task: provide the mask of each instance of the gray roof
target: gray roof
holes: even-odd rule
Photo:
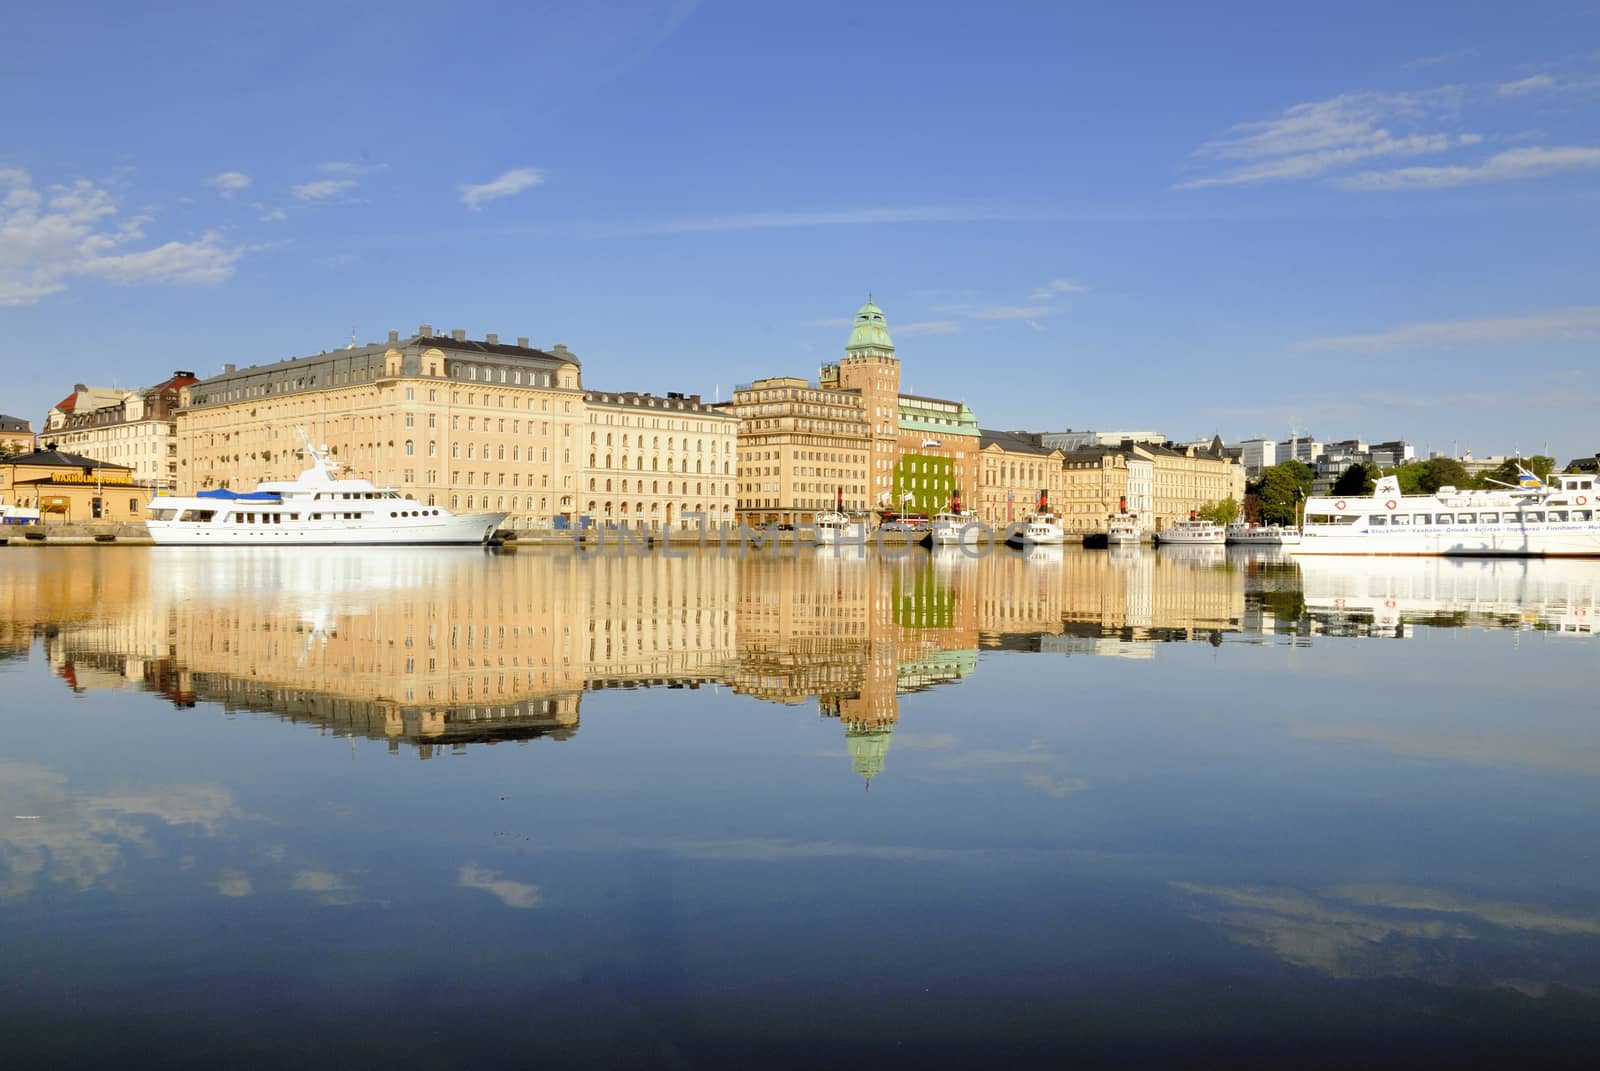
[[[30,422],[26,419],[0,414],[0,432],[31,432]]]
[[[128,469],[128,466],[104,462],[52,448],[46,448],[6,458],[3,463],[10,465],[22,465],[65,468],[105,468]]]
[[[1056,451],[1056,448],[1042,446],[1031,433],[985,429],[980,428],[980,450],[995,445],[1008,452],[1028,454],[1039,456],[1048,456]]]

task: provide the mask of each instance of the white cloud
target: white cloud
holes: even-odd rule
[[[1553,89],[1556,85],[1555,80],[1550,76],[1543,73],[1516,81],[1505,83],[1498,86],[1498,92],[1505,96],[1518,96],[1537,91]]]
[[[1490,157],[1479,164],[1404,168],[1386,171],[1366,171],[1337,180],[1337,184],[1348,189],[1379,190],[1427,189],[1548,176],[1565,171],[1600,167],[1600,147],[1528,147],[1508,150]]]
[[[142,239],[149,219],[139,215],[118,219],[119,209],[110,192],[85,179],[37,191],[28,172],[0,169],[0,306],[30,304],[65,290],[74,277],[95,277],[119,284],[154,283],[212,284],[228,279],[246,248],[226,246],[217,232],[208,231],[195,241],[173,241],[148,249],[130,248]]]
[[[944,335],[958,333],[960,329],[960,323],[950,320],[929,321],[913,322],[892,326],[892,333],[905,336]]]
[[[280,222],[288,219],[288,213],[281,208],[274,207],[270,208],[261,203],[256,203],[251,206],[258,211],[260,222]]]
[[[469,864],[462,866],[459,875],[460,887],[488,892],[508,907],[518,909],[531,909],[539,907],[542,902],[542,889],[537,885],[500,878],[497,872]]]
[[[1301,340],[1294,345],[1298,350],[1376,352],[1412,349],[1453,347],[1539,340],[1586,340],[1600,338],[1600,307],[1573,308],[1523,316],[1475,319],[1413,324],[1374,334],[1338,336]]]
[[[477,185],[463,184],[459,186],[462,201],[470,209],[477,210],[487,202],[511,196],[542,184],[544,177],[540,170],[532,168],[521,168],[507,171],[489,182]]]
[[[362,162],[340,161],[332,161],[318,165],[317,170],[323,174],[347,177],[358,177],[386,170],[390,166],[386,163],[371,164]]]
[[[1029,293],[1028,300],[1034,302],[1050,301],[1056,297],[1069,294],[1086,292],[1088,288],[1064,278],[1057,278]]]
[[[293,186],[292,191],[295,197],[304,200],[320,200],[335,196],[355,187],[358,183],[352,179],[321,179]]]
[[[236,171],[226,171],[213,176],[207,183],[219,191],[219,195],[224,198],[230,198],[237,192],[249,187],[252,181],[249,175]]]
[[[1179,183],[1175,188],[1184,189],[1314,178],[1363,159],[1435,153],[1481,141],[1479,134],[1416,130],[1425,121],[1460,105],[1460,87],[1447,86],[1413,93],[1370,92],[1347,94],[1292,106],[1273,119],[1235,124],[1227,137],[1202,144],[1193,154],[1202,159],[1239,162],[1216,174]],[[1397,124],[1413,128],[1396,133]]]

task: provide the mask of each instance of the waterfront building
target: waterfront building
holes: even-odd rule
[[[825,389],[798,377],[773,377],[736,387],[731,401],[718,408],[737,421],[734,506],[737,521],[754,526],[771,522],[795,524],[808,523],[816,513],[831,510],[841,501],[846,510],[861,511],[869,507],[868,480],[872,443],[868,419],[859,393]]]
[[[735,520],[735,457],[740,419],[734,413],[703,403],[699,395],[669,393],[664,397],[634,392],[590,391],[583,395],[586,413],[586,466],[582,493],[583,513],[599,523],[652,531],[698,527],[700,514],[708,528],[731,523]]]
[[[1125,499],[1130,513],[1140,514],[1130,492],[1130,463],[1137,461],[1150,469],[1151,459],[1135,452],[1136,447],[1124,448],[1097,447],[1075,450],[1064,454],[1062,460],[1062,492],[1059,505],[1062,526],[1068,533],[1080,535],[1105,531],[1109,516],[1118,512]],[[1141,526],[1149,527],[1147,517],[1140,515]]]
[[[175,414],[181,400],[182,389],[198,383],[193,372],[180,370],[163,382],[145,389],[120,392],[114,403],[91,406],[98,393],[79,385],[72,394],[52,408],[47,423],[49,437],[63,450],[131,467],[137,482],[150,489],[170,490],[175,487],[178,469],[178,449]]]
[[[63,426],[68,417],[74,413],[90,411],[116,405],[122,398],[126,391],[116,388],[92,387],[79,383],[74,386],[73,392],[49,410],[45,418],[44,435],[50,435]]]
[[[246,368],[225,365],[223,373],[186,388],[178,416],[178,487],[186,493],[222,486],[248,490],[261,480],[293,480],[306,466],[297,429],[302,428],[320,445],[325,444],[346,475],[368,479],[431,505],[443,505],[460,512],[508,512],[508,528],[541,527],[577,516],[583,468],[585,405],[578,359],[561,344],[548,351],[533,348],[525,336],[508,345],[493,334],[473,341],[460,329],[441,336],[425,323],[408,339],[391,330],[386,341]],[[710,418],[686,412],[679,419],[708,424]]]
[[[946,509],[955,494],[969,499],[976,489],[980,433],[975,415],[963,402],[900,392],[901,368],[883,311],[870,301],[857,311],[843,360],[822,367],[818,381],[823,388],[858,393],[869,423],[870,453],[868,491],[872,507],[930,514]]]
[[[34,435],[30,423],[27,419],[0,414],[0,454],[27,452],[34,448]]]
[[[1052,507],[1059,511],[1064,508],[1066,484],[1062,450],[1044,446],[1038,433],[987,430],[981,430],[976,497],[969,504],[980,520],[998,531],[1024,518],[1033,511],[1041,491],[1046,493]]]
[[[1062,432],[1042,433],[1041,440],[1046,447],[1061,449],[1064,453],[1104,447],[1116,447],[1128,443],[1140,443],[1150,445],[1160,445],[1167,441],[1163,434],[1152,431],[1075,431],[1068,429]]]
[[[141,520],[150,491],[140,487],[131,468],[59,450],[52,441],[40,449],[0,458],[0,502],[40,511],[40,522],[78,523]]]
[[[1062,502],[1062,526],[1070,532],[1103,532],[1107,519],[1126,502],[1128,512],[1138,517],[1141,527],[1150,532],[1174,520],[1186,518],[1189,512],[1232,497],[1236,504],[1244,499],[1245,468],[1226,454],[1218,440],[1207,447],[1133,445],[1077,451],[1064,455],[1065,485]]]
[[[1173,521],[1186,518],[1191,510],[1229,499],[1239,504],[1243,501],[1246,481],[1243,466],[1226,455],[1219,439],[1214,439],[1210,447],[1134,447],[1135,453],[1147,457],[1152,464],[1151,525],[1158,530]]]

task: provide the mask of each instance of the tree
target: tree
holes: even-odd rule
[[[1453,458],[1432,458],[1422,464],[1423,471],[1420,475],[1419,486],[1424,493],[1433,494],[1445,485],[1460,488],[1471,486],[1474,481],[1463,465]]]
[[[1239,503],[1230,496],[1223,500],[1210,503],[1196,511],[1196,518],[1204,520],[1209,520],[1220,525],[1226,525],[1232,522],[1239,516]]]
[[[1345,470],[1331,488],[1331,495],[1346,497],[1368,496],[1375,490],[1375,481],[1371,470],[1360,463],[1354,463]]]
[[[25,448],[18,443],[6,441],[8,442],[0,442],[0,458],[8,457],[26,452]]]
[[[1257,497],[1260,503],[1262,523],[1289,525],[1296,524],[1298,503],[1310,494],[1314,476],[1312,470],[1301,462],[1290,460],[1264,469],[1256,480],[1249,486],[1248,491]]]

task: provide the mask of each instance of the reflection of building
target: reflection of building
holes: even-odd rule
[[[587,461],[583,512],[599,523],[654,530],[691,527],[690,514],[700,513],[709,527],[733,522],[734,457],[739,421],[735,416],[702,403],[699,396],[670,393],[663,399],[650,394],[589,392],[584,395],[588,424]]]
[[[47,432],[52,441],[71,452],[94,457],[131,468],[135,479],[147,487],[171,489],[175,484],[178,467],[175,413],[183,388],[198,383],[192,372],[177,371],[166,381],[148,389],[119,392],[115,402],[95,405],[105,392],[80,386],[49,412]]]
[[[241,369],[227,364],[223,373],[189,388],[179,418],[179,488],[188,491],[223,485],[247,489],[264,479],[292,480],[306,467],[297,428],[302,427],[353,475],[456,510],[508,512],[510,528],[541,525],[554,516],[574,514],[581,465],[574,440],[581,432],[584,406],[578,360],[560,344],[548,352],[532,348],[524,337],[511,346],[492,334],[478,342],[455,330],[446,338],[425,324],[408,340],[391,331],[387,341]]]
[[[61,451],[52,442],[42,449],[0,458],[0,501],[40,511],[42,521],[78,522],[139,520],[151,493],[138,485],[130,468]]]

